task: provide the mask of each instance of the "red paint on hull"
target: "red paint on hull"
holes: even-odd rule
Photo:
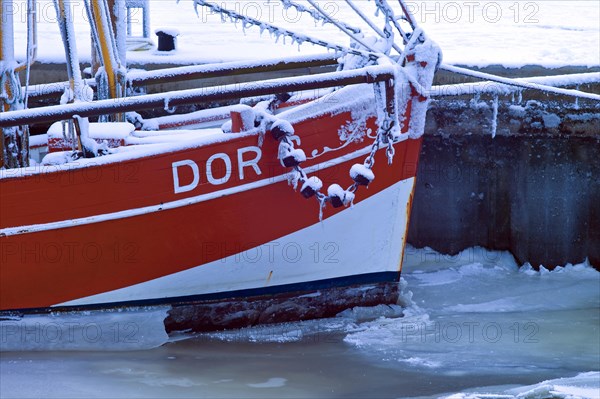
[[[0,309],[42,308],[75,299],[125,287],[184,270],[229,256],[277,239],[318,222],[318,206],[315,200],[306,201],[284,181],[260,188],[166,211],[99,223],[1,238],[3,263],[0,284]],[[383,151],[378,152],[375,170],[377,178],[368,189],[361,189],[357,196],[357,202],[376,194],[394,183],[413,176],[421,141],[408,140],[398,145],[395,164],[389,168]],[[349,186],[351,182],[347,172],[357,159],[335,166],[335,171],[325,170],[328,177],[323,176],[325,183],[338,182]],[[328,207],[325,212],[326,218],[343,210]]]

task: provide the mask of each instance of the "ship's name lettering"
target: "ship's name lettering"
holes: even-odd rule
[[[254,146],[238,148],[236,155],[233,157],[225,153],[217,153],[211,156],[204,162],[200,165],[195,161],[188,159],[183,160],[172,163],[173,184],[175,194],[185,193],[194,190],[202,181],[203,173],[207,182],[212,185],[221,185],[229,182],[232,177],[232,170],[236,169],[240,181],[242,181],[247,177],[249,172],[253,171],[257,175],[261,175],[262,172],[258,164],[262,155],[261,148]],[[201,166],[205,167],[201,171]]]

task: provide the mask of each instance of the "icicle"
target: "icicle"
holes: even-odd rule
[[[495,138],[497,130],[498,107],[499,100],[497,94],[494,94],[493,101],[493,105],[492,126],[492,138]]]
[[[305,35],[299,35],[295,32],[284,29],[278,27],[262,21],[242,15],[235,11],[229,10],[213,3],[210,3],[204,0],[195,0],[195,4],[204,6],[208,8],[212,11],[220,14],[223,23],[227,18],[237,26],[237,21],[243,21],[242,29],[246,29],[253,25],[260,27],[262,33],[266,28],[275,39],[277,44],[280,37],[284,36],[283,40],[285,44],[285,37],[289,37],[293,36],[302,37],[302,42],[310,42],[311,44],[320,46],[340,52],[349,52],[355,55],[375,60],[378,58],[367,50],[361,49],[351,50],[343,46],[332,43]],[[361,32],[360,29],[351,27],[336,20],[336,25],[341,25],[345,29],[357,34]],[[296,4],[290,1],[289,4],[295,8],[300,12],[310,12],[306,7]],[[321,20],[334,23],[330,19],[320,15],[316,10],[311,11]]]
[[[327,197],[322,194],[321,194],[317,196],[317,197],[319,204],[319,221],[322,222],[323,220],[323,212],[326,205],[326,203]]]

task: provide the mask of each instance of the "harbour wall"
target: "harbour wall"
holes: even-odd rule
[[[545,129],[517,135],[502,134],[504,124],[520,123],[510,117],[510,111],[499,111],[498,131],[496,137],[491,136],[491,111],[467,108],[449,110],[442,104],[436,104],[430,111],[426,135],[424,136],[408,238],[408,242],[417,247],[427,246],[446,254],[455,254],[471,246],[510,251],[520,264],[528,262],[536,267],[543,265],[548,268],[569,263],[579,263],[588,258],[593,265],[600,266],[600,136],[599,115],[597,110],[595,122],[586,127],[591,134],[554,134]],[[556,115],[561,110],[546,109]],[[469,123],[459,121],[471,117]]]
[[[600,106],[596,103],[530,91],[500,96],[498,100],[498,117],[494,118],[494,98],[490,95],[441,96],[433,98],[427,120],[407,242],[417,247],[429,247],[439,252],[452,255],[473,246],[510,251],[520,264],[528,262],[535,267],[542,265],[548,268],[587,260],[600,269]],[[146,89],[151,92],[243,82],[248,80],[290,76],[324,71],[323,67],[255,75],[241,75],[207,80],[155,85]],[[482,69],[482,71],[510,77],[541,76],[591,72],[599,72],[600,68],[572,67],[549,69],[537,66],[506,68],[497,65]],[[64,67],[53,64],[38,64],[40,81],[34,83],[65,80]],[[441,85],[466,83],[474,80],[442,72],[437,75],[436,84]],[[577,87],[585,91],[600,93],[600,82]],[[166,66],[157,64],[153,69]]]
[[[417,247],[428,247],[445,254],[456,254],[467,247],[480,246],[490,249],[510,251],[521,265],[528,262],[537,268],[542,265],[547,268],[588,260],[595,268],[600,268],[600,103],[533,91],[498,96],[498,117],[494,119],[494,98],[491,94],[435,97],[429,110],[417,178],[408,242]],[[483,71],[509,77],[542,76],[589,72],[598,72],[600,68],[569,68],[550,69],[534,66],[513,69],[491,66]],[[460,84],[470,81],[458,76],[438,73],[436,84]],[[575,87],[588,92],[600,93],[600,81]]]

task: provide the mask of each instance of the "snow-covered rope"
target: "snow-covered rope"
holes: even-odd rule
[[[19,103],[22,99],[22,91],[19,79],[16,72],[17,66],[15,62],[13,65],[7,65],[9,66],[0,72],[0,100],[5,104],[9,106],[13,106]]]
[[[310,9],[306,7],[291,0],[280,0],[286,10],[291,7],[297,10],[297,12],[305,13],[309,15],[316,21],[322,22],[323,24],[327,23],[331,23],[331,21],[323,16],[315,9]],[[361,34],[361,29],[347,24],[341,21],[338,21],[344,28],[356,34]],[[268,0],[269,3],[271,0]]]
[[[334,25],[350,38],[350,39],[359,44],[373,53],[377,53],[378,51],[365,42],[350,31],[345,28],[342,24],[332,18],[321,8],[319,6],[315,1],[311,0],[307,0],[308,3],[312,5],[315,9],[319,13],[332,24]]]
[[[398,0],[399,3],[403,13],[403,17],[409,24],[413,30],[417,29],[418,27],[412,15],[409,10],[406,6],[404,2],[404,0]]]
[[[288,37],[299,44],[306,42],[333,50],[346,54],[351,54],[375,60],[379,58],[376,54],[335,44],[291,31],[250,17],[245,16],[236,12],[219,6],[213,3],[208,2],[204,0],[194,0],[194,4],[196,8],[196,13],[198,14],[197,6],[204,6],[221,15],[229,17],[232,21],[235,20],[241,21],[245,30],[247,24],[259,27],[261,31],[267,30],[270,34],[274,34],[277,37],[281,36]]]
[[[386,19],[392,23],[401,36],[405,45],[409,44],[410,37],[402,28],[399,24],[397,20],[398,18],[389,4],[386,0],[375,0],[375,3],[380,11],[383,12],[386,17]],[[403,10],[404,13],[408,12]]]
[[[388,37],[369,17],[364,14],[360,8],[356,6],[352,0],[345,0],[349,7],[359,15],[368,26],[378,35],[382,38],[387,39]],[[402,53],[402,49],[394,42],[391,46],[400,54]]]
[[[477,78],[491,81],[507,85],[536,90],[555,94],[600,101],[600,95],[592,93],[583,92],[578,90],[558,88],[537,83],[533,83],[509,78],[502,77],[482,72],[474,71],[467,69],[446,64],[441,64],[439,68],[447,71]]]
[[[516,86],[511,86],[503,84],[497,84],[487,80],[485,81],[433,86],[429,94],[433,97],[456,96],[489,93],[493,94],[506,95],[517,92],[521,92],[523,88]],[[518,78],[513,79],[517,82],[526,82],[534,84],[539,84],[556,87],[567,86],[576,86],[576,91],[579,91],[579,85],[593,84],[600,82],[600,72],[593,72],[591,73],[585,73],[545,76],[541,76]]]

